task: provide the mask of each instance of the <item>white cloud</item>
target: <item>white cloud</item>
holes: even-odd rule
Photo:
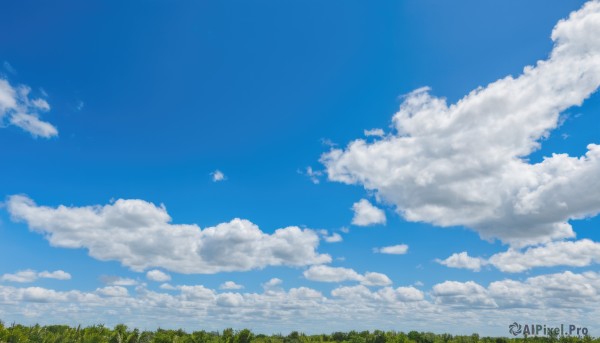
[[[235,290],[242,289],[245,287],[242,285],[240,285],[232,281],[227,281],[222,284],[221,284],[219,288],[221,289],[228,290]]]
[[[54,279],[61,280],[70,280],[71,276],[70,274],[61,270],[52,271],[52,272],[47,271],[37,272],[31,269],[19,271],[13,274],[5,274],[0,277],[0,281],[16,282],[21,283],[28,283],[33,282],[40,278]]]
[[[373,272],[368,272],[362,275],[353,270],[354,269],[339,267],[333,267],[322,265],[311,266],[311,267],[303,272],[304,277],[309,280],[323,282],[334,282],[353,281],[357,281],[364,285],[371,286],[386,286],[392,284],[392,281],[385,274]]]
[[[444,260],[435,260],[439,263],[448,267],[455,268],[469,269],[475,271],[480,271],[482,266],[483,266],[489,263],[485,259],[474,257],[469,256],[467,252],[462,252],[453,254],[449,257]]]
[[[2,281],[16,282],[23,283],[29,283],[35,281],[38,277],[38,273],[35,271],[30,269],[28,270],[19,271],[13,274],[8,274],[8,273],[1,276],[0,279]]]
[[[447,281],[434,286],[432,293],[436,303],[467,308],[479,307],[498,308],[565,308],[578,307],[582,310],[592,308],[600,301],[600,275],[593,272],[588,272],[577,274],[568,271],[563,273],[550,274],[531,277],[523,281],[519,281],[507,279],[493,282],[486,288],[472,281],[465,282]]]
[[[321,157],[330,180],[350,184],[360,184],[386,202],[392,203],[406,220],[426,222],[445,227],[460,225],[474,229],[485,239],[497,238],[514,246],[522,246],[575,236],[568,220],[597,215],[600,210],[600,183],[594,181],[600,173],[600,145],[589,144],[587,153],[579,158],[564,154],[554,154],[538,163],[531,163],[525,158],[540,147],[540,142],[559,124],[560,112],[580,104],[600,86],[600,1],[591,1],[556,25],[552,33],[554,47],[548,59],[528,67],[516,78],[509,76],[473,91],[454,104],[448,106],[445,99],[433,97],[427,88],[418,89],[407,96],[393,120],[395,133],[371,142],[360,139],[353,141],[344,149],[333,149]]]
[[[372,205],[369,201],[365,199],[361,199],[360,201],[353,204],[352,209],[354,212],[354,216],[352,220],[352,224],[359,226],[365,226],[377,224],[386,224],[386,217],[384,211]]]
[[[106,287],[97,289],[96,292],[100,295],[108,297],[124,297],[128,296],[128,292],[127,288],[120,286],[108,286]]]
[[[392,282],[387,275],[381,273],[373,272],[366,272],[360,281],[362,285],[371,286],[387,286],[392,284]]]
[[[68,273],[62,270],[57,270],[52,272],[46,271],[42,271],[37,275],[41,278],[47,278],[61,280],[70,280],[72,276]]]
[[[530,247],[521,250],[512,248],[505,252],[498,253],[493,255],[488,259],[477,257],[471,257],[466,252],[456,253],[444,260],[437,260],[438,263],[454,268],[463,268],[478,271],[485,265],[492,265],[501,271],[514,273],[523,272],[538,267],[547,267],[562,266],[581,267],[588,266],[594,263],[600,263],[600,243],[595,242],[588,239],[584,239],[576,241],[567,241],[551,242],[540,246]]]
[[[568,241],[552,242],[543,246],[531,247],[523,251],[514,249],[510,249],[506,252],[495,254],[489,260],[490,263],[500,270],[506,272],[522,272],[535,267],[569,266],[576,267],[590,266],[593,263],[600,263],[600,243],[594,242],[588,239],[584,239],[577,241]]]
[[[280,289],[280,285],[284,282],[281,279],[277,278],[273,278],[262,284],[264,290],[267,291],[279,290]]]
[[[133,286],[138,284],[138,281],[135,280],[130,278],[124,278],[116,276],[111,276],[105,275],[100,277],[100,280],[104,283],[108,285],[117,286]]]
[[[377,137],[381,137],[385,135],[384,131],[382,129],[378,128],[374,129],[368,130],[364,130],[364,135],[368,137],[373,136]]]
[[[375,248],[373,249],[375,253],[390,254],[394,254],[399,255],[406,254],[408,251],[408,245],[404,244],[400,244],[398,245],[388,246],[379,248]]]
[[[146,273],[146,278],[149,280],[157,282],[165,282],[171,280],[171,276],[159,270],[155,269],[151,270]]]
[[[210,174],[212,178],[213,182],[217,182],[226,180],[226,176],[219,170],[216,170]]]
[[[308,269],[303,273],[304,277],[308,279],[313,281],[328,282],[339,282],[351,280],[354,281],[359,281],[363,276],[352,269],[340,267],[333,267],[322,265],[313,266]]]
[[[56,208],[39,206],[26,196],[17,195],[8,197],[7,208],[13,220],[26,222],[31,230],[43,234],[52,246],[66,248],[86,248],[91,256],[100,260],[115,260],[137,272],[153,267],[159,267],[173,272],[210,274],[225,271],[243,271],[271,266],[304,266],[331,262],[331,256],[316,252],[320,238],[313,230],[290,227],[279,229],[271,234],[264,233],[255,225],[247,220],[237,219],[201,230],[197,225],[170,224],[171,219],[164,206],[159,207],[142,200],[118,200],[105,206],[69,207],[62,205]]]
[[[50,107],[46,100],[41,98],[30,98],[31,89],[23,85],[13,87],[7,80],[0,78],[0,127],[7,123],[17,126],[26,131],[35,137],[49,138],[58,135],[58,131],[54,125],[39,119],[39,111],[49,111]]]
[[[332,234],[328,236],[324,236],[323,238],[326,242],[331,243],[335,243],[344,241],[341,235],[337,233],[332,233]]]
[[[323,174],[323,171],[313,170],[313,168],[309,166],[308,166],[305,173],[315,185],[320,183],[320,178]]]
[[[446,282],[434,285],[432,293],[437,303],[447,305],[451,305],[465,307],[498,307],[495,301],[489,295],[487,290],[480,285],[472,281],[463,282],[451,281],[444,281]]]
[[[179,289],[177,287],[172,285],[168,283],[162,283],[159,287],[160,289],[171,290],[175,290]]]

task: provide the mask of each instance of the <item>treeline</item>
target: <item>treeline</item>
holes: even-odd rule
[[[112,329],[103,325],[98,325],[86,327],[72,327],[64,325],[35,326],[27,326],[15,324],[7,325],[0,321],[0,343],[19,343],[23,342],[50,343],[179,343],[350,343],[560,343],[600,343],[600,339],[594,339],[588,336],[583,338],[571,337],[531,337],[525,338],[481,337],[476,334],[466,336],[412,331],[408,333],[392,331],[364,331],[336,332],[329,334],[307,335],[297,332],[293,332],[288,335],[271,335],[255,334],[246,329],[237,331],[227,329],[220,332],[195,331],[190,333],[180,330],[170,330],[158,329],[154,331],[141,331],[137,329],[130,329],[124,325],[117,325]]]

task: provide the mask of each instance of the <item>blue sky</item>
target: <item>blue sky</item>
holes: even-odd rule
[[[376,5],[354,1],[169,3],[162,1],[139,3],[65,1],[3,4],[0,13],[0,84],[1,195],[5,200],[0,213],[0,319],[28,323],[125,323],[141,327],[181,327],[192,329],[250,328],[261,332],[326,331],[373,328],[506,335],[506,325],[516,320],[598,326],[600,244],[595,215],[600,212],[597,151],[600,103],[596,90],[600,84],[600,4],[593,1],[539,1],[380,2]],[[574,308],[567,300],[574,299],[586,305]],[[244,288],[221,287],[229,280]],[[523,300],[534,291],[539,295],[532,301]],[[348,304],[356,306],[356,313],[346,313]],[[579,14],[556,26],[576,10]],[[225,176],[215,181],[216,170]]]

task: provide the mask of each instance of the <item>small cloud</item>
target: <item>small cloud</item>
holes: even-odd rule
[[[374,272],[367,272],[364,274],[358,274],[354,269],[339,267],[334,267],[323,265],[318,265],[316,266],[312,266],[303,272],[305,278],[312,281],[325,282],[333,282],[356,281],[365,286],[387,286],[392,284],[392,281],[385,274]]]
[[[267,283],[262,284],[264,290],[267,291],[272,291],[279,290],[282,288],[280,287],[283,282],[281,279],[277,278],[273,278],[266,282]]]
[[[50,106],[46,100],[39,98],[32,100],[32,105],[39,109],[43,111],[48,111],[50,110]]]
[[[474,271],[480,271],[482,266],[483,266],[489,263],[482,258],[474,257],[469,256],[465,250],[464,252],[452,254],[452,255],[444,260],[436,259],[436,262],[451,268],[455,268],[468,269]]]
[[[353,204],[352,209],[354,212],[354,216],[352,220],[352,224],[359,226],[367,226],[377,224],[386,224],[386,217],[384,211],[372,205],[367,199],[362,199],[358,202]]]
[[[226,180],[226,176],[218,169],[211,173],[210,174],[212,177],[213,182],[218,182]]]
[[[305,171],[305,173],[303,173],[299,171],[300,174],[304,174],[310,178],[311,182],[312,182],[315,184],[319,184],[320,182],[320,178],[323,174],[323,171],[314,171],[312,167],[308,166]]]
[[[75,108],[77,111],[81,111],[84,108],[85,104],[84,102],[80,100],[80,102],[79,100],[75,106]]]
[[[146,278],[151,281],[159,282],[163,282],[171,280],[171,276],[159,270],[155,269],[156,270],[151,270],[146,273]]]
[[[68,273],[62,270],[58,270],[51,272],[47,271],[43,271],[37,274],[41,278],[45,278],[61,280],[70,280],[72,276]]]
[[[33,271],[35,270],[27,269],[29,270],[25,270],[19,271],[13,274],[5,274],[0,277],[0,281],[5,281],[21,283],[27,283],[35,281],[38,277],[37,272]]]
[[[388,246],[379,248],[375,248],[372,250],[376,253],[387,254],[392,254],[399,255],[406,254],[408,251],[408,245],[404,244],[400,244],[398,245]]]
[[[343,239],[341,235],[337,233],[332,233],[332,235],[328,236],[324,236],[323,239],[328,243],[335,243],[343,241]]]
[[[139,283],[135,280],[130,278],[124,278],[116,276],[114,276],[104,275],[100,277],[101,282],[102,282],[108,285],[117,286],[133,286],[138,284]]]
[[[385,135],[384,131],[382,129],[378,128],[374,129],[368,130],[364,130],[364,135],[368,137],[374,136],[375,137],[381,137]]]
[[[219,286],[220,289],[227,290],[233,290],[242,289],[245,287],[242,285],[236,284],[235,282],[231,281],[227,281],[225,282]]]
[[[6,79],[0,78],[0,127],[5,127],[7,123],[19,127],[28,132],[33,136],[47,138],[58,136],[58,131],[56,127],[51,124],[40,119],[40,112],[45,112],[50,110],[50,106],[47,101],[41,98],[30,98],[31,88],[25,85],[12,86]]]
[[[33,282],[40,278],[54,279],[61,280],[67,280],[71,279],[71,275],[68,273],[61,270],[57,270],[52,272],[47,271],[37,272],[31,269],[19,271],[13,274],[5,274],[0,277],[0,281],[4,281],[22,283],[28,283]]]
[[[169,290],[175,290],[179,289],[177,287],[172,285],[168,283],[164,283],[159,286],[160,289]]]
[[[128,296],[128,291],[126,288],[119,286],[108,286],[106,287],[97,289],[96,292],[97,293],[102,296],[107,297],[124,297]]]
[[[321,140],[321,144],[330,148],[334,148],[338,145],[329,139],[327,138],[322,138]]]
[[[350,229],[347,227],[342,227],[340,230],[341,232],[346,233],[346,234],[350,232]]]

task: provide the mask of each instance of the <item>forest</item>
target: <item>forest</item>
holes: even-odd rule
[[[551,343],[555,342],[559,343],[600,343],[600,338],[584,337],[521,337],[517,338],[497,337],[481,337],[477,334],[467,335],[435,334],[436,333],[411,331],[407,333],[394,331],[365,331],[335,332],[328,334],[320,334],[308,335],[295,331],[287,335],[275,334],[271,335],[255,334],[248,329],[236,330],[229,328],[220,332],[172,330],[158,329],[154,331],[141,331],[137,329],[131,329],[121,323],[113,328],[102,325],[72,327],[65,325],[53,325],[43,326],[39,325],[27,326],[13,323],[8,325],[0,321],[0,343],[34,342],[45,343],[151,343],[264,343]]]

